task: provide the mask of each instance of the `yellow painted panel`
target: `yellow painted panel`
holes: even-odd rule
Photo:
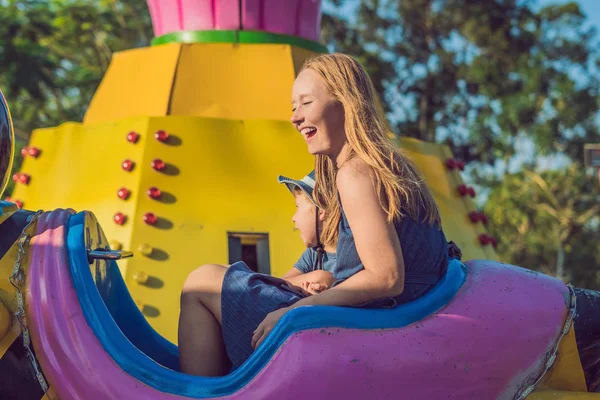
[[[0,300],[0,339],[4,338],[4,337],[8,332],[12,323],[12,317],[8,310]]]
[[[306,49],[294,47],[292,49],[292,55],[295,72],[296,77],[307,59],[320,55],[310,51]]]
[[[182,116],[197,116],[234,119],[264,119],[288,121],[291,116],[291,90],[295,76],[295,68],[292,53],[309,54],[304,50],[299,50],[287,45],[252,44],[244,45],[222,44],[196,44],[183,46],[171,103],[171,114]]]
[[[130,50],[114,54],[108,69],[91,102],[84,119],[84,123],[89,124],[107,121],[114,121],[121,118],[136,116],[165,116],[168,112],[169,101],[181,46],[177,43],[154,47]]]
[[[132,231],[125,226],[118,226],[113,221],[113,217],[118,211],[130,217],[134,214],[136,201],[139,194],[137,189],[141,173],[144,169],[142,165],[144,143],[147,139],[147,118],[131,118],[117,122],[89,125],[70,123],[55,128],[34,131],[30,142],[43,151],[37,159],[26,157],[21,170],[31,175],[30,185],[17,184],[13,198],[24,200],[24,207],[33,210],[39,209],[72,208],[78,211],[91,210],[98,216],[108,237],[122,243],[124,248],[129,248]],[[126,202],[117,197],[117,192],[122,186],[131,190],[131,196]],[[139,132],[141,136],[137,144],[128,143],[125,136],[131,131]],[[120,167],[125,158],[137,163],[131,172],[125,171]],[[121,267],[127,266],[125,261]]]
[[[586,391],[586,384],[585,377],[578,352],[573,324],[569,331],[562,340],[559,346],[558,355],[550,371],[544,377],[539,386],[540,390],[545,389],[549,389],[571,391]]]
[[[16,204],[7,202],[6,201],[2,201],[1,203],[0,201],[0,224],[6,220],[13,214],[18,210]]]
[[[527,397],[527,400],[596,400],[600,399],[600,394],[596,393],[580,392],[558,391],[545,391],[535,391]]]
[[[176,341],[177,320],[179,312],[179,295],[186,276],[195,268],[206,263],[228,264],[228,232],[268,233],[269,237],[271,272],[279,276],[288,271],[304,249],[291,220],[294,210],[293,198],[284,186],[277,183],[278,174],[301,177],[312,169],[313,162],[300,135],[287,122],[265,121],[234,121],[181,117],[151,118],[149,131],[164,130],[177,139],[177,145],[169,145],[153,140],[146,143],[144,166],[155,158],[161,158],[175,172],[160,173],[150,169],[144,170],[140,183],[141,192],[154,185],[167,194],[167,202],[153,200],[146,196],[139,196],[137,211],[130,227],[133,231],[132,248],[135,252],[141,244],[146,244],[154,248],[154,256],[147,257],[137,252],[129,262],[126,281],[135,300],[143,306],[143,310],[151,324],[170,340]],[[143,221],[143,214],[150,211],[160,218],[158,226],[148,226]],[[150,277],[145,285],[136,283],[134,275],[142,272]]]
[[[52,386],[51,385],[48,389],[48,390],[45,395],[40,399],[42,400],[59,400],[59,398],[56,392]]]
[[[0,260],[0,308],[8,312],[8,317],[4,311],[0,312],[0,359],[14,341],[21,333],[21,328],[13,314],[17,311],[17,302],[15,294],[15,289],[10,282],[9,278],[12,274],[18,253],[18,244],[16,241]],[[33,225],[28,231],[33,231]],[[0,220],[0,230],[2,222]]]
[[[473,224],[470,220],[468,215],[470,211],[477,210],[470,197],[462,197],[457,193],[457,188],[462,182],[458,172],[448,170],[445,165],[446,155],[446,146],[424,142],[408,138],[401,138],[398,143],[405,153],[414,163],[423,175],[439,207],[442,219],[443,228],[448,241],[454,241],[461,248],[464,260],[475,259],[497,259],[492,246],[481,246],[478,240],[478,234],[485,233],[485,228],[481,223]]]

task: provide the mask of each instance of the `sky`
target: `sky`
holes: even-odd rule
[[[577,0],[574,2],[578,3],[583,10],[591,24],[595,25],[595,26],[600,32],[600,0]],[[542,6],[567,3],[567,0],[537,0],[541,7]]]

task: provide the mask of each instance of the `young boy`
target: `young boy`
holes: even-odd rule
[[[284,183],[294,196],[296,205],[296,211],[292,218],[296,228],[300,231],[301,239],[307,248],[291,270],[282,277],[288,284],[306,295],[314,294],[330,288],[334,281],[331,272],[336,262],[335,248],[323,245],[320,240],[320,233],[326,214],[324,210],[320,210],[312,197],[315,181],[313,171],[299,181],[281,176],[278,179],[279,183]]]

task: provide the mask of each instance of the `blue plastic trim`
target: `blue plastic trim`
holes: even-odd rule
[[[99,264],[106,267],[106,271],[96,271],[95,284],[104,303],[117,325],[131,343],[148,356],[160,364],[175,371],[179,371],[178,347],[164,338],[153,329],[144,316],[139,310],[128,290],[115,260]]]
[[[264,367],[287,338],[298,331],[321,328],[381,329],[400,328],[418,321],[436,312],[449,302],[462,286],[466,278],[466,268],[458,260],[451,260],[446,276],[424,296],[410,303],[401,305],[393,309],[366,309],[326,306],[299,307],[285,314],[260,347],[241,367],[226,377],[212,378],[191,376],[165,368],[138,349],[147,347],[144,336],[159,335],[146,323],[137,326],[138,332],[129,336],[133,343],[128,340],[111,315],[95,286],[87,259],[84,237],[84,212],[70,217],[67,239],[71,277],[87,322],[107,353],[124,371],[140,381],[160,391],[190,398],[209,398],[229,395],[241,389]],[[165,339],[155,344],[154,353],[158,359],[166,359],[173,350]],[[119,318],[122,323],[123,317],[139,320],[141,314],[137,308],[127,306]],[[116,290],[127,290],[125,286],[116,284],[112,295],[117,296]],[[107,276],[114,277],[116,273]]]

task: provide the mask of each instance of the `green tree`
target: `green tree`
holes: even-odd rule
[[[84,0],[3,0],[0,4],[0,60],[0,87],[10,103],[17,135],[26,140],[31,130],[41,127],[54,126],[66,121],[80,121],[110,61],[113,52],[148,45],[152,35],[149,13],[143,0],[122,1],[106,0],[91,2]]]
[[[148,45],[152,37],[152,30],[149,13],[144,0],[99,0],[92,2],[84,0],[0,0],[0,88],[4,93],[11,108],[17,140],[17,157],[13,170],[18,170],[21,162],[20,149],[27,143],[31,130],[42,127],[55,126],[67,121],[81,121],[88,105],[109,64],[113,52]],[[6,194],[12,192],[12,183],[10,183]]]
[[[527,169],[515,174],[510,174],[505,177],[504,181],[493,189],[484,209],[489,218],[489,228],[491,233],[500,239],[498,253],[502,260],[508,263],[526,267],[559,277],[580,286],[600,288],[600,274],[596,274],[600,260],[600,247],[597,242],[600,232],[600,210],[599,193],[596,176],[587,173],[581,164],[575,163],[565,169],[537,172]]]
[[[530,138],[539,154],[563,153],[580,160],[582,143],[598,135],[595,119],[598,109],[598,92],[600,87],[595,72],[595,31],[584,26],[585,17],[575,2],[542,8],[536,12],[533,1],[499,0],[362,0],[357,8],[356,22],[338,10],[348,8],[348,2],[328,2],[332,13],[324,17],[323,37],[332,49],[357,55],[366,66],[380,88],[388,115],[398,134],[415,137],[427,141],[444,141],[451,145],[455,154],[467,161],[478,161],[492,164],[498,160],[507,163],[515,154],[515,143],[520,138]]]

